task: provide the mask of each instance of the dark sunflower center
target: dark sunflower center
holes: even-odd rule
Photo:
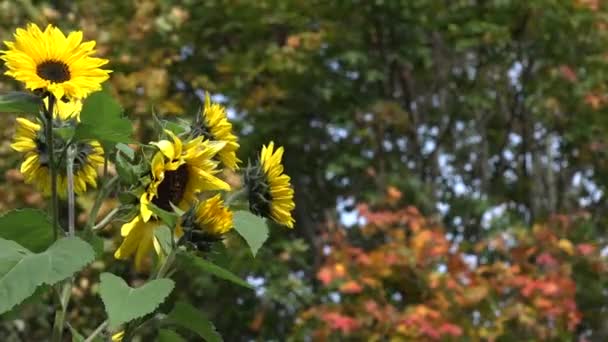
[[[184,194],[188,180],[188,172],[187,165],[183,164],[176,171],[169,171],[165,172],[165,177],[158,187],[158,196],[151,202],[160,208],[168,211],[172,211],[170,203],[178,205]]]
[[[69,80],[71,75],[69,69],[68,65],[60,61],[53,60],[49,60],[42,63],[37,66],[37,74],[42,78],[50,81],[54,83],[61,83]]]

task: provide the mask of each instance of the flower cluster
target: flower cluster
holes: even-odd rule
[[[168,212],[178,216],[175,226],[170,228],[175,243],[203,251],[212,243],[218,241],[233,228],[232,206],[242,193],[252,213],[270,219],[283,226],[293,228],[294,192],[282,164],[283,149],[270,142],[244,171],[244,187],[230,197],[232,203],[228,203],[226,194],[233,189],[225,180],[223,171],[238,172],[241,161],[237,156],[239,144],[225,107],[215,102],[206,94],[203,108],[191,122],[173,130],[164,128],[161,139],[139,146],[137,157],[130,166],[136,174],[135,181],[122,181],[123,193],[131,193],[136,200],[128,204],[135,209],[120,230],[123,241],[113,255],[118,259],[129,259],[134,256],[136,270],[143,270],[151,252],[163,253],[155,234],[156,229],[167,225],[162,215]],[[12,148],[24,154],[21,170],[25,180],[48,196],[52,191],[52,171],[56,171],[56,192],[59,197],[65,198],[68,191],[65,151],[69,145],[76,146],[77,153],[73,161],[74,175],[74,193],[78,195],[96,187],[99,168],[113,161],[96,140],[75,141],[62,135],[62,129],[78,127],[83,102],[92,93],[101,89],[101,83],[107,80],[111,71],[100,68],[109,62],[93,56],[95,41],[83,42],[82,32],[73,32],[66,36],[57,28],[50,25],[43,31],[33,23],[25,29],[17,29],[14,42],[5,42],[8,49],[1,52],[7,68],[6,74],[21,82],[43,100],[43,114],[35,122],[24,118],[19,118]]]

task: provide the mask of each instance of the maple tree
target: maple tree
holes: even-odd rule
[[[567,339],[603,336],[602,326],[608,317],[605,313],[608,297],[602,290],[608,283],[608,261],[600,253],[607,245],[601,245],[582,234],[589,222],[589,216],[583,212],[571,215],[556,215],[547,222],[529,227],[513,227],[470,245],[449,235],[436,220],[425,217],[413,206],[380,205],[360,204],[358,209],[365,223],[347,230],[332,227],[324,236],[326,255],[317,277],[325,290],[318,303],[300,314],[294,333],[298,336],[312,335],[321,340],[347,338],[371,340],[400,339],[446,340],[464,337],[489,341],[530,339],[535,340]],[[595,304],[588,301],[589,297],[595,298]]]

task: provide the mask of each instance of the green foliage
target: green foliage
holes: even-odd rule
[[[46,251],[36,254],[12,241],[0,239],[0,313],[5,312],[30,296],[35,292],[36,288],[44,284],[52,285],[70,276],[94,260],[94,251],[87,243],[76,237],[60,239],[50,246]]]
[[[22,114],[26,114],[33,115],[39,112],[41,108],[42,104],[41,98],[30,93],[20,92],[11,92],[0,95],[0,113]]]
[[[119,104],[105,91],[99,91],[91,95],[85,99],[80,116],[81,120],[76,129],[75,136],[76,139],[85,140],[89,139],[101,141],[107,151],[111,150],[107,146],[112,146],[116,143],[125,143],[131,141],[132,127],[130,121],[122,116],[123,111]]]
[[[247,288],[252,289],[252,286],[231,272],[214,264],[213,263],[202,258],[196,256],[190,253],[183,252],[178,254],[178,258],[184,263],[185,269],[193,268],[203,272],[211,274],[217,277]]]
[[[0,238],[14,241],[28,250],[37,253],[45,250],[53,243],[53,227],[46,214],[40,210],[34,209],[21,209],[11,211],[0,217]]]
[[[160,329],[158,335],[157,342],[185,342],[186,340],[174,331],[165,329]]]
[[[123,279],[107,272],[100,275],[100,295],[104,303],[109,321],[109,328],[113,330],[122,324],[151,313],[157,309],[160,304],[164,301],[174,288],[174,282],[169,279],[155,279],[138,288],[132,288],[127,285]]]
[[[178,221],[180,216],[178,213],[174,212],[170,212],[159,207],[152,203],[148,203],[148,208],[156,215],[161,219],[161,221],[168,225],[169,227],[174,228],[176,225]]]
[[[265,220],[247,211],[236,211],[233,216],[234,224],[234,228],[245,240],[248,244],[253,255],[255,257],[260,248],[268,238],[269,231]]]
[[[154,235],[160,245],[161,248],[165,255],[169,255],[173,248],[173,242],[172,231],[169,227],[165,226],[159,226],[154,231]]]
[[[166,323],[176,325],[190,330],[196,333],[207,342],[218,342],[223,341],[221,335],[217,332],[215,327],[204,314],[188,303],[182,302],[177,302],[172,310],[166,318]]]

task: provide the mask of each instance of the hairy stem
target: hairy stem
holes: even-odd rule
[[[53,113],[56,100],[53,94],[49,94],[48,99],[48,106],[45,110],[46,126],[46,136],[48,148],[49,164],[51,179],[51,214],[54,234],[54,238],[56,241],[59,235],[58,214],[58,204],[57,181],[57,167],[55,164],[54,141],[53,130]]]
[[[67,153],[67,174],[68,208],[68,232],[69,236],[75,236],[75,205],[74,182],[74,161],[77,152],[77,148],[75,144],[71,144],[68,148]]]
[[[68,214],[68,233],[70,237],[75,236],[75,205],[74,182],[74,161],[77,152],[76,145],[73,144],[68,147],[67,152],[66,168],[67,180]],[[53,332],[53,341],[59,342],[63,340],[63,334],[65,318],[71,294],[73,279],[68,279],[63,285],[60,301],[61,303],[61,310],[56,313]]]

